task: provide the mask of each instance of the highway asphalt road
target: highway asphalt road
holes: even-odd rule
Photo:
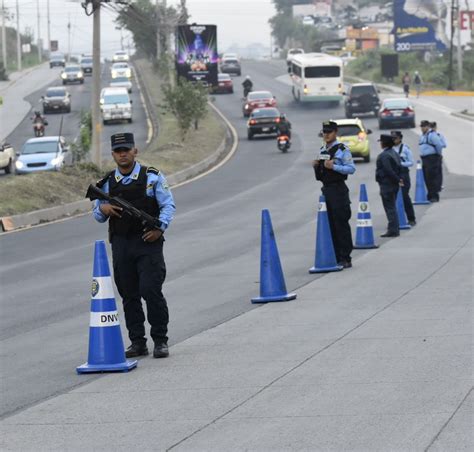
[[[174,344],[258,306],[250,304],[250,298],[259,294],[260,215],[263,208],[270,209],[288,289],[294,290],[321,276],[307,274],[314,261],[315,221],[320,185],[315,182],[311,163],[320,144],[319,133],[321,120],[342,117],[344,109],[298,105],[293,102],[288,86],[275,79],[284,73],[283,62],[247,62],[243,71],[252,75],[256,89],[270,89],[276,96],[280,106],[293,123],[294,136],[292,150],[286,154],[279,153],[274,139],[247,140],[245,124],[241,114],[240,87],[231,95],[216,96],[216,104],[236,127],[240,141],[236,155],[221,168],[205,177],[174,190],[178,210],[175,220],[166,235],[165,253],[168,269],[168,277],[164,287],[170,310],[170,343]],[[66,221],[0,236],[1,259],[0,268],[2,291],[1,303],[2,413],[4,417],[28,406],[100,376],[77,376],[74,368],[85,361],[87,356],[90,288],[94,240],[107,238],[106,226],[96,223],[89,214]],[[356,174],[349,178],[353,207],[353,226],[355,221],[360,182],[366,183],[377,237],[385,228],[386,220],[374,180],[374,159],[370,164],[358,163]],[[472,178],[447,175],[442,198],[471,196]],[[378,155],[377,120],[368,117],[365,122],[374,132],[371,138],[373,156]],[[416,149],[416,130],[406,130],[406,142]],[[417,228],[423,228],[423,212],[430,207],[418,206],[417,211],[419,223]],[[358,257],[367,251],[353,251],[354,265],[358,265]],[[469,131],[461,127],[458,133],[468,135]],[[422,111],[418,119],[430,113]],[[122,334],[126,335],[122,319]],[[234,80],[238,85],[242,78]]]
[[[49,123],[44,134],[48,136],[61,134],[71,143],[78,138],[81,111],[90,111],[92,84],[92,77],[86,76],[84,84],[77,83],[64,86],[71,94],[71,103],[72,109],[71,113],[49,113],[45,115]],[[137,81],[133,80],[133,90],[131,95],[133,112],[133,122],[129,124],[125,122],[115,122],[103,126],[101,140],[101,151],[104,159],[110,159],[110,137],[113,133],[128,131],[133,132],[138,146],[142,149],[145,145],[148,133],[145,110],[141,101]],[[42,112],[41,96],[45,94],[47,87],[52,86],[63,86],[60,77],[60,71],[53,67],[52,71],[58,71],[58,81],[43,87],[30,95],[26,99],[32,106],[31,111],[11,134],[7,137],[6,141],[12,144],[15,150],[20,151],[24,143],[30,138],[34,137],[31,118],[35,110]],[[111,79],[110,72],[110,62],[102,66],[102,87],[108,86]],[[0,175],[4,177],[4,172],[0,170]],[[62,130],[61,121],[63,117]]]

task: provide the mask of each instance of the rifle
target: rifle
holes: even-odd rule
[[[144,229],[152,230],[153,229],[159,229],[160,221],[156,218],[143,211],[138,209],[122,198],[111,196],[97,187],[91,184],[87,189],[86,198],[90,199],[91,201],[98,200],[106,201],[122,208],[123,212],[140,221]]]

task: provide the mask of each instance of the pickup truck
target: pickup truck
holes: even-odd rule
[[[13,148],[10,144],[6,143],[2,143],[0,146],[0,169],[4,170],[6,174],[15,174],[15,152]]]

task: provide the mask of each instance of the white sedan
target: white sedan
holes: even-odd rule
[[[120,62],[118,63],[114,63],[111,68],[111,75],[112,79],[115,79],[121,77],[127,77],[129,80],[132,76],[132,72],[131,69],[127,63],[125,62]]]

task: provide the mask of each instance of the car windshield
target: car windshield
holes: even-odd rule
[[[388,108],[389,109],[401,109],[406,108],[410,105],[409,104],[406,100],[402,99],[397,99],[393,100],[386,100],[384,103],[384,107]]]
[[[249,101],[260,100],[267,100],[272,98],[272,94],[269,92],[252,92],[248,94],[248,99]]]
[[[129,99],[127,95],[125,94],[115,94],[111,95],[106,95],[104,98],[104,104],[108,104],[129,103]]]
[[[337,136],[341,137],[356,136],[361,132],[361,130],[359,126],[355,124],[349,124],[345,125],[338,125],[338,129]]]
[[[112,67],[113,69],[117,69],[128,68],[128,67],[127,63],[115,63]]]
[[[71,67],[66,67],[65,70],[67,72],[76,72],[80,71],[80,68],[77,66],[69,66]]]
[[[120,56],[124,55],[127,53],[124,51],[117,51],[116,53],[115,51],[115,55]]]
[[[277,109],[271,108],[265,108],[267,109],[262,109],[254,110],[251,115],[252,118],[267,117],[279,117],[280,115],[279,111]]]
[[[300,54],[305,53],[301,50],[291,50],[287,53],[292,54]]]
[[[65,90],[61,89],[58,89],[54,90],[48,90],[46,94],[47,97],[64,97],[65,95]]]
[[[351,94],[353,96],[360,96],[366,94],[376,94],[375,88],[371,85],[366,85],[368,86],[356,86],[352,87]]]
[[[63,60],[64,58],[64,57],[57,55],[59,56],[51,56],[50,60],[54,61],[59,60]]]
[[[128,78],[126,77],[118,77],[114,79],[113,79],[112,83],[114,83],[121,82],[119,83],[125,82],[130,83]]]
[[[91,58],[84,58],[81,60],[81,64],[91,64],[93,63],[93,59]]]
[[[224,81],[231,80],[231,78],[229,74],[219,74],[218,77],[219,81]]]
[[[337,66],[318,66],[314,67],[305,67],[305,78],[331,78],[340,76],[340,68]]]
[[[39,142],[25,143],[20,154],[24,155],[48,153],[54,153],[58,151],[58,141],[46,141],[44,142]]]
[[[222,62],[225,64],[238,64],[238,61],[234,59],[226,59]]]

